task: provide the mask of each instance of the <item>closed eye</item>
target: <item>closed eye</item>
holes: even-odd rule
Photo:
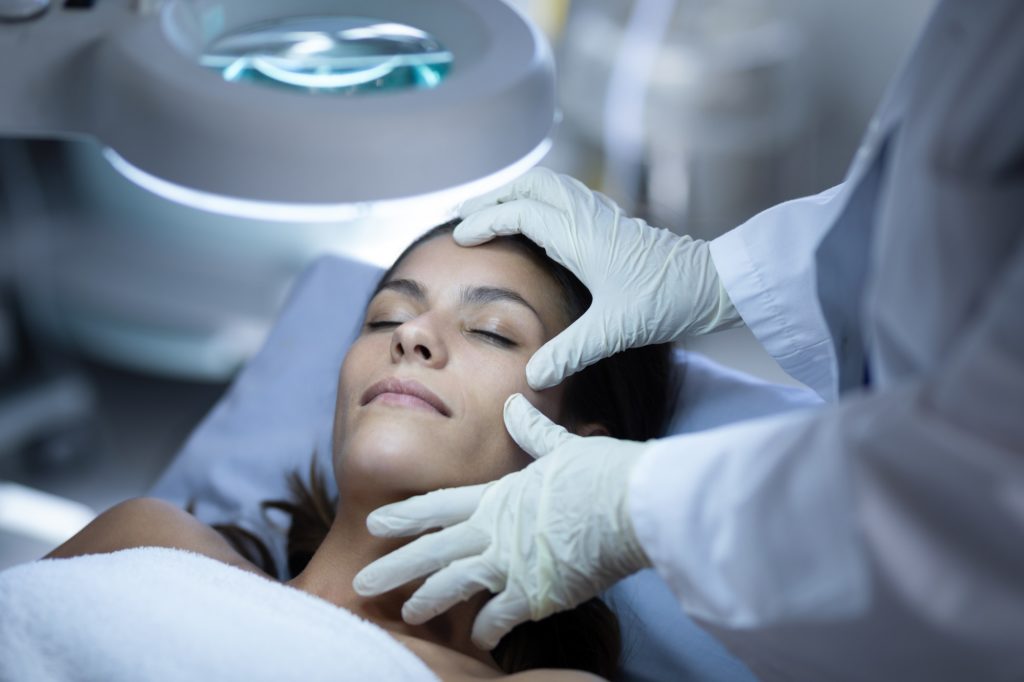
[[[489,342],[504,348],[510,348],[518,346],[516,342],[499,334],[485,330],[475,329],[470,329],[470,333],[482,337]],[[366,323],[366,328],[372,331],[379,331],[393,329],[403,324],[399,321],[387,320],[378,320]]]
[[[374,331],[394,328],[399,326],[401,323],[397,321],[387,320],[382,320],[380,321],[375,321],[366,323],[366,326],[369,330]]]
[[[490,342],[505,348],[511,348],[517,346],[518,344],[510,339],[490,331],[482,330],[469,330],[473,333],[486,339]]]

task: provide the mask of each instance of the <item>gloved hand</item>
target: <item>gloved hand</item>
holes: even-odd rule
[[[646,444],[603,437],[579,437],[552,423],[518,393],[505,403],[505,419],[510,434],[523,449],[539,459],[524,469],[485,485],[439,490],[377,509],[366,520],[372,534],[387,537],[408,536],[441,526],[445,529],[422,537],[363,568],[352,584],[361,596],[376,596],[424,575],[433,573],[403,606],[402,617],[411,624],[420,624],[484,589],[497,594],[479,612],[471,634],[476,646],[489,650],[516,625],[528,619],[537,620],[582,603],[650,563],[634,533],[627,505],[629,473]]]
[[[467,202],[459,209],[464,221],[454,230],[454,241],[465,246],[477,245],[499,235],[521,233],[542,246],[550,257],[572,271],[591,292],[593,303],[581,318],[538,350],[531,359],[526,370],[529,385],[538,391],[557,384],[565,377],[609,355],[631,347],[671,341],[685,335],[698,335],[736,324],[741,320],[720,282],[706,243],[650,226],[642,220],[626,217],[614,202],[572,178],[537,167],[505,187]]]

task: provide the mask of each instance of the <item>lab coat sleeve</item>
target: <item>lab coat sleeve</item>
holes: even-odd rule
[[[650,443],[630,478],[629,506],[637,535],[653,563],[691,615],[728,627],[748,627],[832,616],[862,615],[878,579],[890,586],[916,618],[955,641],[980,643],[1020,657],[1018,637],[1024,628],[1024,456],[1024,315],[1024,239],[1022,235],[978,304],[977,313],[954,340],[934,372],[824,407]]]
[[[815,297],[817,285],[814,261],[816,247],[832,223],[846,195],[847,185],[839,185],[819,194],[786,202],[766,210],[710,243],[710,251],[721,281],[743,320],[764,347],[786,372],[814,390],[827,400],[834,400],[836,393],[833,354],[829,332]]]

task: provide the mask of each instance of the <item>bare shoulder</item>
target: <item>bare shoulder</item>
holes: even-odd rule
[[[121,502],[101,514],[77,534],[48,554],[45,558],[66,558],[87,554],[109,553],[124,549],[149,546],[174,548],[192,551],[245,569],[263,573],[257,567],[243,557],[215,530],[176,505],[156,498],[140,497]]]
[[[605,678],[585,671],[561,669],[535,669],[509,675],[503,679],[516,682],[608,682]]]

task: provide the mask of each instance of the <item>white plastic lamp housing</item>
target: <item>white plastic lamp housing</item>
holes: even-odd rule
[[[547,41],[527,20],[500,0],[169,0],[156,12],[144,12],[131,0],[102,0],[86,10],[57,6],[29,21],[0,24],[0,135],[32,137],[96,137],[107,149],[106,156],[126,177],[168,198],[203,209],[245,217],[299,221],[342,221],[371,214],[396,215],[420,201],[453,206],[470,195],[491,189],[538,162],[546,150],[555,117],[553,64]],[[220,37],[254,25],[289,17],[367,17],[414,27],[434,37],[452,56],[449,72],[437,87],[340,95],[228,82],[217,72],[199,65],[205,51]]]

